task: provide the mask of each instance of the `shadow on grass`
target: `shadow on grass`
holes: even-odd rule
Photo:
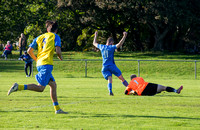
[[[176,97],[183,98],[181,97],[186,98],[192,98],[190,97],[200,98],[200,96],[198,95],[191,95],[193,96],[189,95],[183,95],[175,94],[177,95],[173,94],[175,95],[170,94],[172,95],[158,94],[160,95],[155,95],[155,97]]]
[[[37,111],[25,110],[14,110],[12,111],[0,111],[0,113],[3,112],[3,113],[8,112],[15,112],[13,113],[18,112],[31,112],[29,113],[36,112],[34,113],[41,112],[46,112],[44,113],[51,112],[52,114],[52,111]]]
[[[186,117],[179,117],[175,116],[171,117],[159,116],[149,116],[135,115],[113,115],[115,116],[108,114],[96,114],[98,115],[94,115],[94,117],[122,117],[137,118],[151,118],[166,119],[183,119],[196,120],[200,120],[200,118],[196,118]]]
[[[62,77],[65,78],[84,78],[93,79],[98,78],[102,78],[104,76],[92,76],[94,77],[90,76],[85,77],[83,73],[80,77],[80,74],[78,77],[77,74],[72,75],[74,74],[68,74],[64,76]],[[100,73],[100,72],[99,71],[99,73]]]
[[[160,119],[181,119],[186,120],[184,119],[191,120],[200,120],[200,118],[184,117],[172,116],[174,117],[159,116],[150,116],[146,115],[148,116],[138,115],[124,115],[108,114],[100,114],[88,115],[84,113],[80,113],[83,115],[77,116],[71,116],[69,115],[70,118],[81,118],[79,117],[88,118],[92,118],[90,117],[99,118],[107,118],[116,117],[135,118],[145,118]]]
[[[24,71],[24,62],[23,61],[19,62],[21,61],[1,61],[0,64],[1,68],[0,66],[0,72],[13,72],[20,71]]]

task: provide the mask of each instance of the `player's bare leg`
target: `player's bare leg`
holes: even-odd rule
[[[166,88],[168,87],[163,86],[158,84],[157,91],[157,93],[161,93],[162,91],[166,91]]]
[[[157,91],[157,93],[159,93],[163,91],[172,92],[178,93],[179,94],[183,88],[183,86],[182,86],[178,89],[177,90],[171,87],[169,87],[163,86],[158,84]]]
[[[13,92],[24,90],[29,90],[39,92],[43,92],[45,88],[45,86],[43,86],[39,84],[40,85],[32,84],[24,85],[20,85],[16,83],[14,83],[12,87],[9,89],[8,94],[9,95]]]
[[[57,87],[56,82],[51,81],[49,82],[50,90],[50,95],[53,102],[57,102]]]
[[[126,87],[128,86],[128,82],[126,81],[122,75],[121,74],[118,78],[121,80],[122,84]]]
[[[29,90],[39,92],[43,92],[45,88],[46,87],[39,84],[38,85],[34,84],[28,84],[27,86],[27,90]]]
[[[57,99],[57,86],[55,81],[51,81],[49,82],[50,90],[50,94],[55,110],[55,114],[67,114],[67,112],[65,112],[61,109],[60,109]]]

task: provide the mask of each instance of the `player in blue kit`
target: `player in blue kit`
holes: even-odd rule
[[[115,45],[113,45],[114,43],[114,41],[112,37],[109,37],[107,40],[107,41],[106,45],[100,44],[97,43],[98,30],[97,32],[96,30],[94,38],[93,43],[94,46],[100,49],[102,55],[103,61],[102,69],[102,73],[105,79],[108,80],[108,85],[109,95],[113,96],[114,95],[112,91],[112,74],[113,74],[119,78],[125,87],[126,87],[128,86],[128,82],[123,77],[121,72],[115,64],[114,59],[114,55],[115,49],[116,49],[122,46],[127,36],[127,32],[123,32],[123,36],[119,43]]]
[[[21,84],[21,85],[16,83],[12,86],[8,92],[8,96],[9,95],[13,92],[15,92],[23,90],[29,90],[39,92],[43,92],[47,84],[48,85],[50,86],[50,95],[54,106],[55,112],[55,114],[67,114],[67,112],[65,112],[61,109],[60,109],[57,98],[57,85],[54,78],[52,74],[53,66],[53,57],[55,50],[58,57],[58,59],[62,60],[61,49],[61,41],[60,37],[56,34],[58,29],[58,25],[56,21],[52,21],[48,20],[46,22],[47,33],[43,34],[39,36],[35,39],[33,41],[29,46],[28,53],[31,57],[33,59],[36,61],[38,73],[35,77],[38,83],[38,85],[34,84]],[[37,58],[35,55],[33,51],[35,50],[33,49],[38,49]]]

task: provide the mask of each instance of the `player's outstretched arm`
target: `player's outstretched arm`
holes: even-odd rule
[[[30,57],[36,61],[37,61],[37,57],[35,56],[33,51],[35,50],[31,47],[29,47],[27,51],[27,52],[30,56]]]
[[[93,44],[96,48],[98,45],[97,41],[98,31],[96,31],[95,34],[93,42]]]
[[[61,48],[58,46],[56,46],[56,52],[58,59],[63,60],[63,58],[61,52]]]
[[[120,41],[116,46],[118,48],[122,46],[127,36],[127,32],[123,32],[123,36],[121,40]]]

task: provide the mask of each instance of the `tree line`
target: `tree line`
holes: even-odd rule
[[[76,51],[89,50],[93,49],[92,43],[95,30],[99,30],[99,43],[105,43],[107,38],[111,35],[117,43],[121,39],[123,31],[128,31],[128,36],[125,43],[121,49],[125,51],[191,51],[193,52],[198,51],[200,40],[200,0],[123,0],[125,1],[117,0],[34,0],[28,0],[24,1],[18,0],[1,0],[0,9],[1,14],[0,17],[1,26],[0,31],[0,42],[5,44],[7,40],[11,40],[13,42],[17,41],[21,33],[25,34],[27,38],[27,43],[30,44],[34,38],[41,34],[46,32],[45,26],[45,22],[47,19],[52,20],[57,20],[59,24],[59,28],[58,33],[62,40],[62,49],[65,51],[74,50]]]

